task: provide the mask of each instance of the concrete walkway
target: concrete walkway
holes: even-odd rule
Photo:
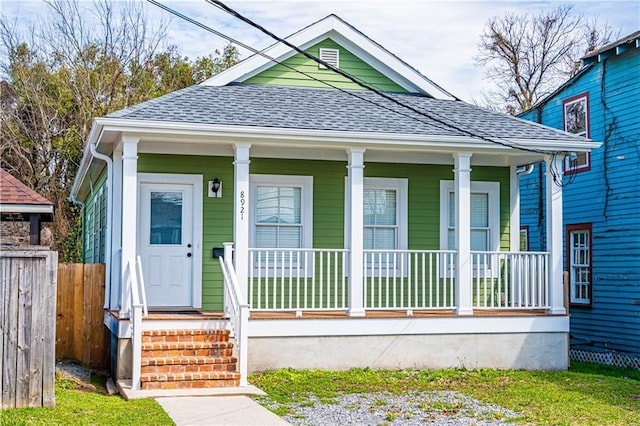
[[[290,425],[288,423],[250,398],[249,395],[267,395],[257,387],[251,385],[240,387],[161,390],[131,390],[131,380],[122,380],[117,382],[117,389],[126,400],[144,398],[154,398],[170,416],[177,426],[206,425],[252,426],[257,425],[271,426]]]
[[[288,423],[247,396],[203,396],[199,397],[159,397],[155,400],[161,405],[178,426],[215,425],[243,426],[260,425],[269,426],[290,425]]]

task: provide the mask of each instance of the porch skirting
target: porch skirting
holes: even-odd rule
[[[376,320],[372,319],[300,320],[252,320],[249,339],[248,364],[249,373],[280,368],[344,370],[356,367],[393,369],[402,368],[430,369],[447,368],[486,368],[540,370],[566,370],[569,364],[569,350],[568,316],[533,316],[529,317],[469,318],[412,318]]]

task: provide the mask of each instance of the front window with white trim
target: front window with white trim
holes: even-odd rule
[[[470,210],[471,218],[470,243],[472,252],[484,252],[499,251],[500,245],[500,229],[499,225],[500,215],[500,184],[496,182],[471,182]],[[440,181],[440,250],[456,250],[455,238],[456,234],[455,224],[456,220],[454,181]],[[474,256],[474,263],[478,260]]]
[[[263,248],[299,248],[312,247],[312,194],[313,178],[309,176],[258,175],[250,175],[251,208],[250,222],[252,231],[251,236],[252,247]]]
[[[366,255],[367,267],[398,267],[398,263],[395,259],[397,255],[387,255],[388,251],[395,250],[406,250],[408,230],[407,208],[408,200],[407,196],[408,186],[408,179],[400,178],[364,178],[363,203],[363,250],[384,250],[384,252]]]

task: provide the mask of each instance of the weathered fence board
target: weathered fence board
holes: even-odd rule
[[[58,264],[58,280],[56,330],[56,358],[70,358],[78,360],[94,368],[106,368],[108,364],[108,332],[103,323],[104,318],[105,264]]]
[[[0,302],[0,372],[2,376],[0,382],[0,408],[8,408],[50,406],[55,404],[54,394],[55,352],[55,329],[53,325],[55,314],[55,307],[57,253],[34,247],[17,250],[0,250],[0,294],[3,298]]]

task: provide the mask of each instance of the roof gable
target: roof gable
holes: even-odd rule
[[[336,15],[330,15],[325,18],[301,30],[286,38],[288,42],[304,50],[310,49],[326,39],[330,39],[378,72],[408,92],[426,95],[439,99],[455,99],[455,97],[440,87],[409,65]],[[200,84],[207,86],[222,86],[231,83],[247,82],[251,78],[276,65],[269,58],[274,58],[277,62],[282,62],[296,55],[295,51],[284,44],[279,42],[261,51],[267,58],[256,53],[232,67],[212,77]]]
[[[314,61],[298,53],[283,61],[283,64],[277,64],[244,81],[250,84],[276,84],[281,85],[325,88],[334,86],[343,89],[363,89],[361,86],[327,68],[322,68]],[[407,90],[331,39],[328,38],[305,50],[314,56],[319,57],[320,49],[337,49],[340,69],[379,90],[387,92],[406,93]],[[291,67],[304,73],[296,72]]]

